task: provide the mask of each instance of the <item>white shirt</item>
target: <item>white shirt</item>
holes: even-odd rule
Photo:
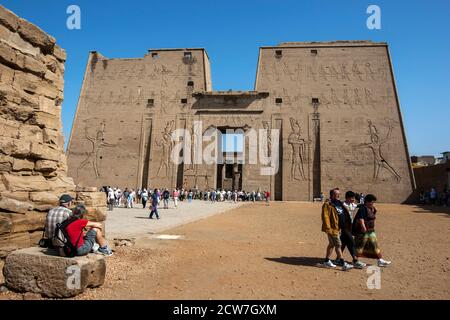
[[[349,204],[345,202],[343,202],[344,207],[348,210],[348,211],[350,215],[352,223],[353,221],[353,220],[356,214],[357,205],[355,203],[351,203]]]

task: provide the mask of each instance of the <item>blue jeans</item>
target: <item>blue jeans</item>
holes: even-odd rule
[[[80,256],[87,255],[92,249],[96,241],[96,230],[92,229],[90,229],[86,234],[84,238],[84,244],[80,247],[77,250],[77,255]]]

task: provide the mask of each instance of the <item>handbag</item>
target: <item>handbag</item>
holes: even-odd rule
[[[45,228],[44,228],[42,237],[39,241],[38,243],[39,247],[44,248],[51,248],[53,247],[52,240],[47,238],[45,235]]]

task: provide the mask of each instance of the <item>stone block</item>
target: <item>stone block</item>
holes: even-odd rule
[[[21,53],[36,57],[40,54],[40,49],[34,46],[27,42],[22,38],[20,36],[17,32],[11,32],[7,27],[0,25],[0,39],[16,50],[21,52]]]
[[[87,213],[85,218],[91,221],[101,222],[106,221],[107,217],[107,208],[105,207],[91,207],[87,208]]]
[[[61,121],[60,117],[46,112],[41,111],[37,111],[36,113],[35,111],[33,118],[30,122],[28,123],[37,125],[42,128],[45,128],[59,130],[61,129]]]
[[[20,127],[20,139],[27,140],[31,141],[35,143],[40,143],[44,142],[44,131],[39,127],[35,125],[31,125],[25,124]]]
[[[82,202],[87,206],[97,207],[102,206],[106,206],[106,197],[105,193],[101,192],[78,192],[77,195],[76,199],[78,202]]]
[[[15,251],[7,256],[3,270],[6,284],[10,289],[20,292],[34,292],[48,297],[57,298],[63,298],[72,297],[83,292],[88,287],[96,287],[100,286],[104,283],[106,272],[106,263],[104,257],[96,254],[90,254],[86,256],[71,258],[60,257],[52,250],[34,247]]]
[[[2,213],[4,212],[0,213],[0,235],[9,234],[11,231],[12,227],[12,223],[11,214],[9,213]]]
[[[67,56],[66,51],[59,46],[55,44],[53,54],[59,61],[64,62],[66,61]]]
[[[64,145],[64,140],[62,134],[59,132],[51,129],[45,128],[43,132],[43,139],[44,143],[45,143],[61,147]]]
[[[0,114],[5,118],[16,121],[24,122],[32,119],[34,114],[35,110],[34,108],[28,106],[20,105],[22,102],[22,98],[17,95],[9,95],[4,97],[4,99],[8,100],[12,103],[7,103],[0,108]],[[0,89],[0,100],[2,99],[1,94],[1,88]],[[16,99],[17,103],[11,101]]]
[[[57,170],[58,166],[58,162],[54,161],[46,160],[38,160],[37,162],[36,160],[35,170],[41,172],[52,172]]]
[[[5,85],[12,85],[14,78],[14,70],[6,66],[7,65],[0,64],[0,82]]]
[[[13,31],[16,31],[18,27],[18,17],[12,12],[4,7],[0,5],[0,23],[8,28]]]
[[[29,212],[25,214],[12,214],[12,226],[11,231],[12,233],[29,232],[40,230],[41,232],[44,228],[45,222],[46,212],[36,212],[32,211],[34,212]]]
[[[29,197],[32,202],[38,203],[42,204],[42,203],[46,204],[50,204],[54,206],[58,205],[60,195],[56,193],[48,192],[30,192]]]
[[[17,64],[21,69],[34,74],[38,76],[38,77],[42,77],[46,74],[46,69],[45,65],[41,62],[27,55],[23,54],[17,54]]]
[[[8,137],[16,139],[19,138],[19,134],[20,130],[19,131],[20,124],[15,121],[14,121],[0,117],[0,137]]]
[[[23,159],[15,158],[14,160],[13,167],[13,171],[31,171],[34,169],[35,165],[34,161],[26,160],[28,159]]]
[[[19,66],[17,63],[17,54],[15,50],[9,45],[5,42],[0,40],[0,62],[4,63],[5,64],[14,68],[19,68]]]
[[[4,258],[11,252],[18,249],[29,247],[33,245],[37,244],[37,240],[33,237],[31,233],[27,232],[21,233],[9,233],[4,235],[0,235],[0,258]],[[42,236],[42,232],[35,233],[40,237]]]
[[[64,175],[63,175],[50,179],[47,180],[47,183],[51,190],[58,192],[68,193],[69,194],[75,199],[76,195],[74,194],[75,186],[73,179]]]
[[[61,117],[61,106],[57,106],[56,103],[56,99],[50,99],[40,95],[39,100],[39,110],[52,115],[59,118]]]
[[[42,176],[19,176],[13,175],[6,173],[2,173],[2,179],[6,187],[10,191],[27,191],[31,192],[36,191],[47,191],[51,189],[51,184]]]
[[[34,208],[32,203],[24,201],[20,201],[15,199],[5,197],[2,193],[2,197],[0,199],[0,208],[1,210],[9,212],[22,213],[24,214],[30,211]]]
[[[47,160],[58,161],[60,158],[60,151],[53,148],[49,145],[40,143],[31,143],[30,152],[30,157],[33,157],[37,159],[43,159]]]
[[[25,202],[27,202],[29,199],[30,194],[29,192],[21,191],[14,191],[14,192],[6,190],[1,193],[1,197],[2,196],[20,201]]]
[[[39,47],[43,53],[52,53],[55,43],[56,42],[54,38],[48,35],[38,27],[23,19],[19,17],[18,24],[18,32],[22,38],[28,41],[35,46]]]

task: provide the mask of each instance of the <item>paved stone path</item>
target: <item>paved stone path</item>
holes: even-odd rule
[[[191,203],[185,202],[179,202],[178,208],[174,208],[173,202],[169,202],[169,209],[159,208],[160,220],[155,219],[149,219],[150,208],[142,209],[142,205],[136,205],[135,208],[114,208],[113,212],[108,212],[106,223],[106,233],[108,239],[121,238],[128,238],[151,237],[152,234],[159,233],[168,229],[205,218],[241,206],[242,202],[235,203],[226,201],[213,203],[206,201],[195,200]]]

